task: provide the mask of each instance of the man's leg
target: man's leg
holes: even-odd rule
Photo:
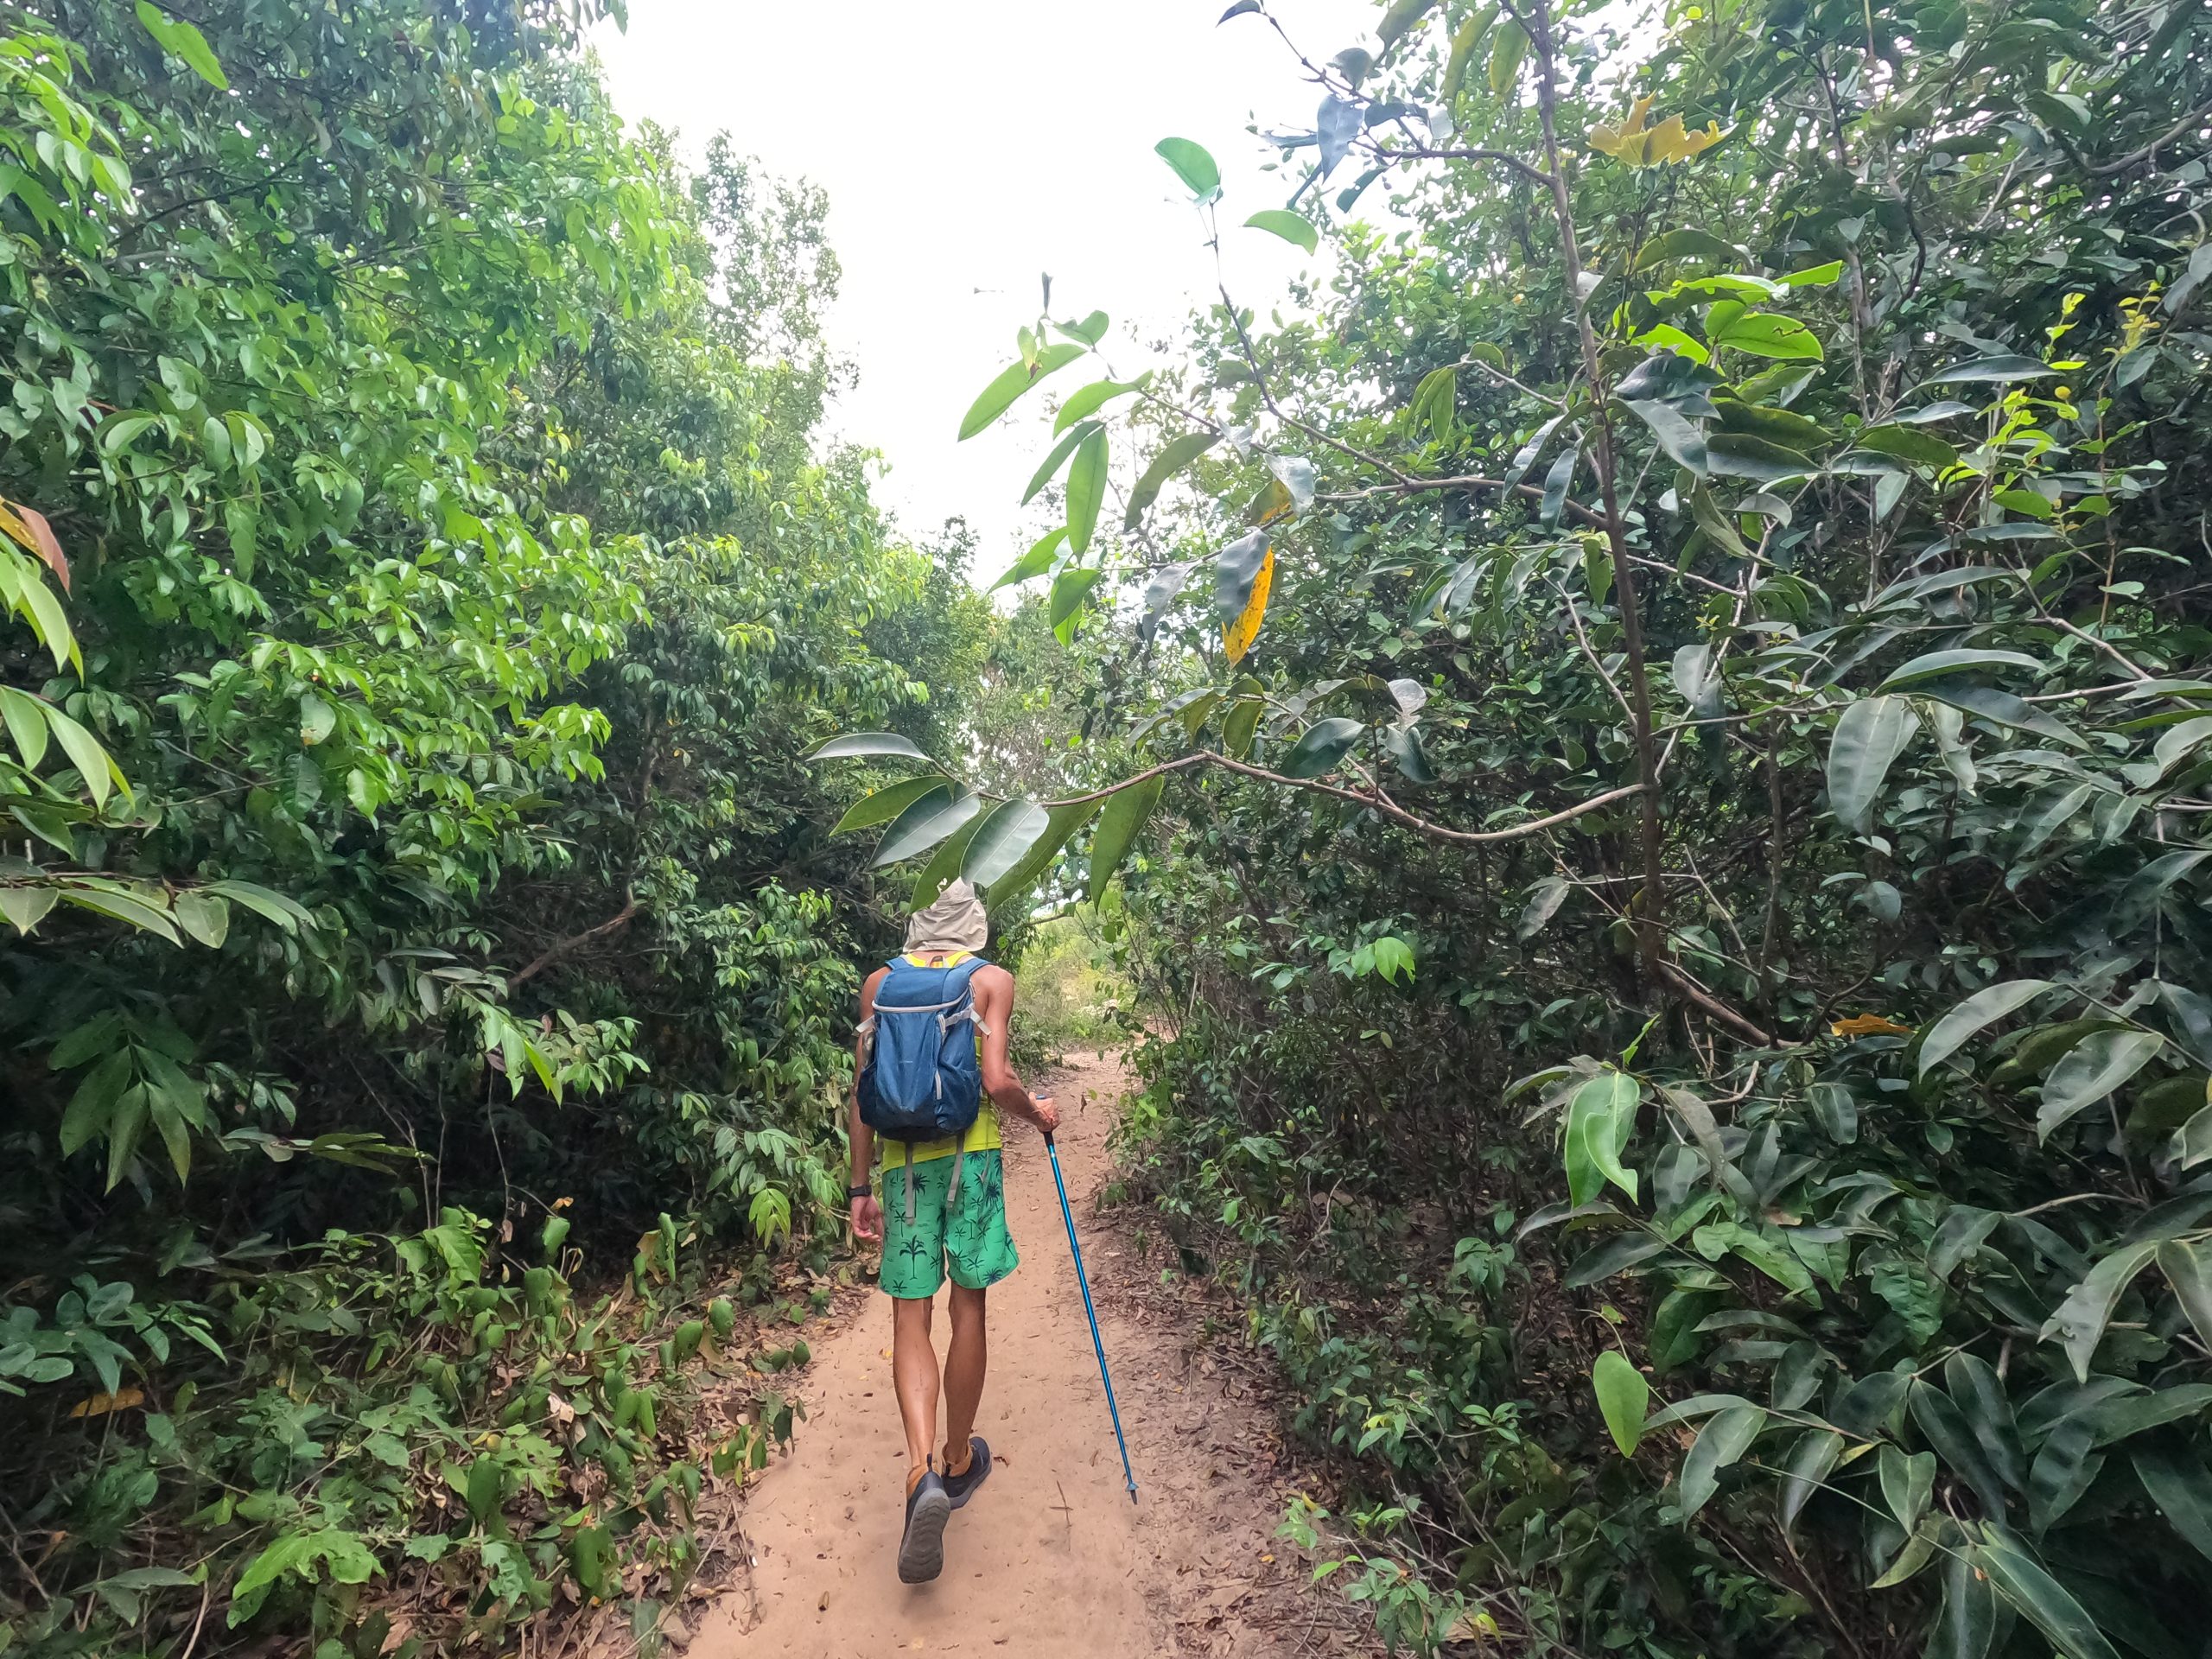
[[[906,1487],[910,1492],[928,1467],[939,1402],[939,1370],[931,1337],[932,1298],[894,1299],[893,1377],[911,1461]],[[956,1352],[959,1326],[956,1310],[955,1332]],[[971,1421],[974,1408],[971,1395],[969,1411]]]
[[[970,1459],[970,1440],[978,1410],[987,1369],[986,1290],[968,1288],[955,1281],[950,1290],[951,1336],[944,1368],[944,1391],[947,1421],[946,1472],[956,1475],[965,1473]],[[910,1441],[914,1420],[910,1413],[908,1419]]]

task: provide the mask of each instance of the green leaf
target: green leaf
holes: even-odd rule
[[[0,686],[0,721],[4,723],[26,770],[36,770],[48,747],[48,728],[45,714],[46,705],[37,698],[10,687]]]
[[[59,900],[58,890],[52,885],[0,885],[0,915],[17,928],[19,935],[29,935]]]
[[[1217,200],[1221,193],[1220,174],[1215,160],[1205,148],[1192,141],[1172,136],[1159,142],[1154,148],[1201,205]]]
[[[944,887],[958,876],[965,859],[966,850],[981,824],[981,818],[971,818],[948,836],[938,847],[917,878],[912,898],[913,910],[924,909],[938,897]],[[769,1187],[764,1192],[776,1190]]]
[[[189,22],[168,17],[149,0],[138,0],[135,10],[141,23],[165,50],[184,61],[200,78],[219,91],[229,91],[228,80],[200,29]]]
[[[1859,1120],[1857,1102],[1847,1087],[1833,1082],[1815,1082],[1808,1090],[1808,1103],[1828,1138],[1840,1145],[1850,1144],[1857,1139]]]
[[[1101,803],[1093,801],[1073,805],[1059,805],[1050,809],[1047,829],[1015,864],[991,885],[985,895],[987,907],[994,913],[1012,904],[1027,892],[1057,857],[1071,836],[1098,812]]]
[[[1086,353],[1084,346],[1071,343],[1059,343],[1043,348],[1033,370],[1020,359],[1008,365],[980,394],[963,418],[957,435],[963,442],[990,426],[1035,384]]]
[[[2144,1488],[2177,1534],[2202,1554],[2212,1560],[2212,1477],[2196,1456],[2146,1448],[2132,1453],[2133,1466]]]
[[[1827,761],[1827,782],[1831,809],[1846,828],[1862,835],[1871,832],[1874,807],[1888,772],[1919,728],[1919,718],[1904,697],[1878,696],[1855,702],[1847,709],[1834,730]]]
[[[1964,684],[1950,680],[1930,682],[1923,687],[1923,695],[1949,703],[1995,723],[2031,732],[2056,742],[2083,749],[2089,747],[2087,739],[2018,697],[1994,688]]]
[[[1923,1379],[1912,1380],[1906,1397],[1913,1421],[1941,1461],[1967,1483],[1989,1513],[2003,1513],[2006,1489],[1983,1452],[1980,1444],[1954,1400],[1939,1387]]]
[[[2061,1339],[2078,1380],[2087,1382],[2091,1358],[2104,1334],[2118,1301],[2138,1274],[2153,1259],[2158,1247],[2155,1240],[2120,1247],[2101,1258],[2072,1289],[2040,1332],[2043,1340]]]
[[[186,890],[177,893],[170,902],[173,916],[184,931],[200,944],[210,948],[219,948],[227,936],[230,920],[230,909],[226,900],[200,890]]]
[[[988,889],[1022,861],[1031,849],[1050,829],[1050,815],[1033,801],[1016,798],[1000,804],[978,823],[975,833],[969,838],[959,874],[978,889]]]
[[[1296,213],[1285,209],[1265,209],[1255,213],[1245,221],[1245,227],[1261,229],[1301,247],[1310,255],[1318,250],[1319,231],[1310,221]]]
[[[1952,1055],[1971,1038],[1994,1021],[2013,1013],[2052,988],[2050,981],[2025,979],[1992,984],[1951,1007],[1929,1028],[1919,1046],[1916,1075],[1923,1076]]]
[[[1662,232],[1644,245],[1637,260],[1635,269],[1640,272],[1668,261],[1681,261],[1731,269],[1748,264],[1747,255],[1740,249],[1707,231],[1694,227],[1682,227]]]
[[[1887,692],[1949,674],[2005,668],[2018,668],[2035,673],[2046,666],[2036,658],[2017,652],[1980,649],[1951,649],[1928,653],[1914,658],[1893,671],[1877,689],[1878,692]]]
[[[1020,504],[1025,505],[1048,485],[1078,445],[1093,435],[1103,429],[1099,423],[1083,422],[1066,433],[1053,448],[1032,477],[1020,499]]]
[[[1705,435],[1671,404],[1652,400],[1621,400],[1622,404],[1645,423],[1664,452],[1679,464],[1702,477],[1708,472],[1709,461]]]
[[[1124,530],[1135,530],[1168,480],[1219,442],[1219,433],[1199,432],[1182,435],[1170,441],[1146,469],[1131,492],[1123,523]]]
[[[890,821],[925,795],[950,789],[942,778],[925,776],[903,780],[872,792],[854,804],[833,828],[833,836]]]
[[[1733,318],[1707,337],[1715,349],[1725,347],[1769,359],[1823,361],[1824,353],[1817,336],[1802,321],[1777,313],[1748,312]]]
[[[1637,1175],[1624,1166],[1621,1155],[1632,1135],[1642,1090],[1634,1078],[1617,1071],[1609,1071],[1581,1084],[1570,1101],[1565,1124],[1563,1155],[1572,1202],[1578,1206],[1595,1200],[1608,1180],[1634,1199],[1638,1192]]]
[[[2051,1132],[2084,1109],[2113,1092],[2149,1063],[2163,1045],[2162,1038],[2147,1031],[2101,1031],[2085,1039],[2055,1065],[2044,1083],[2037,1117],[2038,1139],[2047,1140]]]
[[[289,932],[312,931],[317,926],[312,914],[294,899],[260,885],[237,880],[226,880],[206,885],[203,893],[239,904]]]
[[[1096,904],[1128,854],[1160,798],[1166,780],[1162,774],[1122,788],[1106,800],[1092,844],[1086,897]]]
[[[1993,354],[1974,359],[1951,367],[1920,384],[1929,385],[1982,382],[2003,383],[2056,375],[2056,370],[2036,359],[2015,354]]]
[[[1826,1480],[1839,1461],[1845,1444],[1844,1435],[1832,1429],[1820,1428],[1808,1431],[1798,1442],[1789,1464],[1778,1513],[1785,1536],[1790,1535],[1803,1508]]]
[[[1049,570],[1067,534],[1065,524],[1052,529],[988,588],[986,593],[1029,580]]]
[[[2035,1624],[2066,1659],[2118,1659],[2118,1655],[2080,1604],[2039,1564],[2018,1546],[1993,1532],[1985,1543],[1970,1546],[1967,1554],[1970,1564],[1986,1574],[1999,1597]]]
[[[1680,1503],[1685,1517],[1694,1514],[1717,1492],[1719,1474],[1739,1460],[1767,1423],[1767,1411],[1752,1404],[1728,1408],[1708,1420],[1685,1458],[1679,1478]]]
[[[2161,1241],[2154,1259],[2173,1289],[2185,1313],[2202,1341],[2212,1344],[2212,1239],[2201,1237]]]
[[[1068,541],[1071,551],[1080,558],[1090,546],[1104,493],[1107,479],[1109,451],[1107,435],[1103,427],[1095,427],[1087,433],[1077,448],[1070,472],[1066,493]]]
[[[1065,645],[1071,640],[1074,621],[1090,593],[1102,579],[1104,572],[1094,568],[1072,567],[1062,571],[1053,582],[1047,607],[1047,622]]]
[[[901,758],[928,762],[928,756],[904,735],[885,732],[865,732],[842,735],[827,741],[805,756],[809,762],[849,758]]]
[[[1884,1498],[1901,1529],[1910,1535],[1916,1529],[1931,1498],[1937,1460],[1932,1452],[1907,1453],[1896,1445],[1885,1442],[1881,1447],[1878,1460],[1878,1478]]]
[[[981,810],[980,798],[970,791],[956,795],[952,784],[944,783],[916,798],[892,823],[880,844],[872,867],[883,868],[934,847]]]
[[[1056,433],[1064,433],[1109,402],[1141,389],[1149,382],[1151,376],[1149,372],[1128,381],[1100,380],[1085,386],[1070,396],[1056,417],[1054,429]]]
[[[1510,19],[1499,26],[1492,41],[1492,48],[1488,67],[1488,81],[1493,95],[1502,98],[1516,84],[1522,62],[1530,41],[1526,29],[1516,19]]]
[[[1357,741],[1364,729],[1361,722],[1344,716],[1331,716],[1316,722],[1300,739],[1280,765],[1279,771],[1287,777],[1303,779],[1318,778],[1333,769]]]
[[[109,755],[90,732],[55,706],[42,704],[47,726],[83,779],[95,809],[104,808],[115,782],[120,775]]]
[[[1942,439],[1914,425],[1888,423],[1865,429],[1857,435],[1855,447],[1941,470],[1957,465],[1959,458],[1956,450]]]
[[[1996,1601],[1991,1581],[1969,1564],[1965,1551],[1952,1547],[1945,1551],[1942,1569],[1943,1599],[1922,1659],[1986,1659],[1993,1643],[1996,1623]],[[1955,1541],[1959,1530],[1955,1522],[1945,1522],[1942,1530]]]
[[[1599,1408],[1610,1434],[1624,1457],[1633,1457],[1642,1437],[1649,1393],[1649,1382],[1631,1362],[1617,1350],[1607,1349],[1598,1357],[1591,1375]]]

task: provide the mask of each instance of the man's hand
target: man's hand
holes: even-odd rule
[[[880,1203],[874,1196],[869,1195],[851,1199],[849,1211],[850,1223],[855,1239],[867,1242],[880,1242],[883,1236],[884,1219]]]
[[[1037,1096],[1033,1098],[1033,1121],[1042,1133],[1049,1135],[1054,1132],[1059,1125],[1059,1118],[1052,1096]]]

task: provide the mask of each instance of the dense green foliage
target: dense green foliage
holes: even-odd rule
[[[53,0],[0,11],[0,299],[9,397],[0,402],[0,591],[15,613],[0,629],[0,1644],[34,1653],[216,1652],[311,1629],[332,1652],[376,1653],[394,1607],[428,1651],[501,1634],[562,1598],[640,1596],[639,1628],[698,1563],[687,1519],[702,1483],[757,1462],[791,1416],[772,1395],[739,1422],[690,1421],[690,1362],[749,1343],[721,1287],[769,1319],[809,1312],[786,1266],[823,1262],[838,1203],[853,962],[884,942],[858,854],[822,834],[831,811],[798,758],[844,724],[893,725],[940,744],[981,705],[998,630],[961,575],[967,546],[904,547],[870,506],[865,457],[821,442],[823,402],[845,375],[818,326],[836,281],[817,194],[762,179],[720,144],[690,175],[655,135],[624,137],[577,45],[596,5],[238,0],[191,9]]]
[[[1049,580],[1052,619],[1102,658],[1092,889],[1154,829],[1127,879],[1125,950],[1151,1004],[1132,1150],[1190,1268],[1228,1277],[1297,1389],[1297,1427],[1343,1453],[1360,1535],[1344,1573],[1394,1640],[1421,1649],[1494,1629],[1540,1651],[1699,1654],[2193,1654],[2212,1545],[2211,842],[2212,636],[2208,622],[2212,13],[2159,0],[1705,0],[1630,30],[1617,10],[1533,0],[1398,0],[1370,41],[1301,66],[1322,101],[1313,131],[1273,135],[1294,195],[1237,228],[1203,149],[1162,143],[1208,236],[1332,237],[1334,275],[1264,323],[1225,292],[1179,363],[1108,361],[1100,320],[1038,322],[968,418],[971,431],[1068,388],[1046,467],[1065,518],[1010,575]],[[1036,846],[1072,844],[1081,808],[1046,798],[1028,823]],[[1255,0],[1223,18],[1262,51],[1291,44]],[[1368,189],[1395,191],[1387,232],[1351,219]]]

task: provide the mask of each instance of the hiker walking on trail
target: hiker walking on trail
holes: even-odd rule
[[[1023,1117],[1048,1136],[1059,1122],[1051,1099],[1032,1096],[1007,1063],[1015,982],[1012,974],[980,957],[987,935],[986,911],[969,882],[957,880],[910,919],[904,953],[870,976],[861,989],[851,1118],[850,1217],[856,1238],[882,1243],[879,1285],[894,1300],[893,1371],[910,1459],[899,1573],[909,1584],[934,1580],[942,1569],[944,1525],[989,1475],[991,1451],[974,1429],[986,1372],[986,1292],[1014,1271],[1019,1258],[1006,1224],[999,1109]],[[942,1376],[947,1435],[941,1459],[933,1451],[941,1383],[931,1332],[934,1296],[949,1274],[951,1335]],[[885,1141],[881,1197],[869,1180],[877,1140]]]

